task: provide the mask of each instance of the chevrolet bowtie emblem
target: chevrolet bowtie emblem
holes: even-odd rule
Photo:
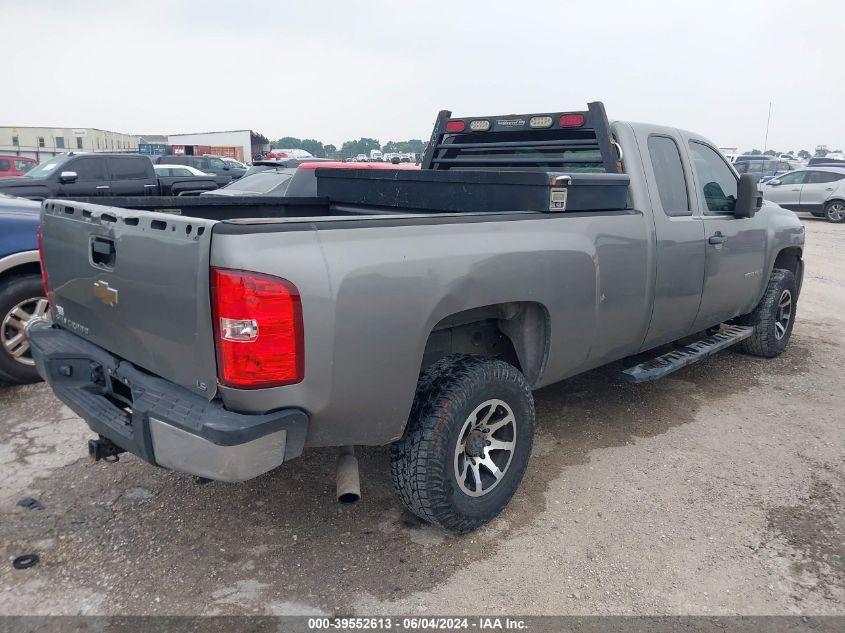
[[[93,283],[93,294],[105,304],[112,307],[118,304],[119,296],[118,290],[111,288],[107,282],[100,280]]]

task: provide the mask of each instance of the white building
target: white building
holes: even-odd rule
[[[172,134],[167,137],[168,144],[180,146],[240,147],[243,152],[242,156],[247,162],[251,161],[253,156],[269,149],[269,141],[266,137],[251,130],[235,130],[229,131],[182,134]]]
[[[0,154],[25,156],[33,158],[41,162],[59,154],[71,151],[100,152],[138,152],[138,136],[93,128],[56,128],[48,127],[8,126],[0,128]]]

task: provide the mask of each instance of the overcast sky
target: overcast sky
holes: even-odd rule
[[[583,109],[587,100],[604,100],[610,118],[653,122],[695,130],[722,146],[763,149],[769,101],[773,102],[768,147],[780,150],[811,149],[822,142],[833,149],[845,149],[845,83],[842,79],[845,0],[800,2],[796,0],[663,2],[602,0],[505,2],[496,0],[350,1],[154,0],[140,2],[73,0],[28,2],[0,0],[4,49],[15,53],[2,66],[0,125],[94,127],[128,133],[173,133],[250,128],[273,139],[283,136],[307,137],[336,144],[366,135],[384,141],[428,137],[436,113],[443,108],[465,116]]]

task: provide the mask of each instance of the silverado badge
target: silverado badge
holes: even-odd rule
[[[118,290],[110,287],[107,281],[97,280],[93,285],[94,288],[93,293],[98,298],[105,304],[112,307],[118,304],[119,297]]]

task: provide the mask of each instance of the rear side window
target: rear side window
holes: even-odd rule
[[[175,176],[193,176],[192,172],[187,169],[183,167],[175,167],[170,169],[170,175]]]
[[[209,157],[208,160],[209,167],[215,169],[224,169],[226,166],[222,160],[218,158]]]
[[[834,182],[845,178],[845,174],[841,174],[832,172],[811,171],[808,172],[804,181],[807,184],[817,184]]]
[[[81,158],[66,166],[66,170],[77,172],[78,181],[103,181],[107,179],[105,164],[105,160],[100,158]]]
[[[648,138],[649,153],[654,173],[661,204],[666,215],[674,217],[691,215],[687,186],[679,149],[675,141],[669,137],[653,135]]]
[[[0,159],[0,171],[9,171],[11,166],[10,161],[7,159]]]
[[[737,192],[737,179],[733,172],[718,152],[712,148],[700,142],[692,141],[689,144],[694,167],[698,181],[698,185],[705,201],[706,211],[709,215],[728,213],[733,213],[736,204]]]
[[[129,157],[124,158],[114,158],[110,159],[113,180],[136,179],[145,179],[149,177],[147,165],[150,164],[147,158],[141,157],[137,159]]]

